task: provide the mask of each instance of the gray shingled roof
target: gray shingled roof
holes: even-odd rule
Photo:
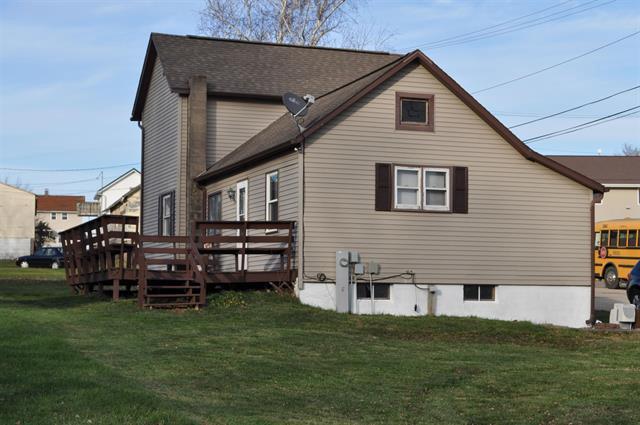
[[[167,79],[172,90],[183,91],[188,90],[188,80],[193,75],[206,75],[210,92],[281,97],[284,92],[291,91],[295,92],[324,93],[343,85],[366,73],[397,59],[399,55],[382,52],[371,52],[324,48],[317,48],[208,38],[192,36],[180,36],[152,33],[151,40],[163,65]]]
[[[291,142],[295,141],[301,134],[290,113],[286,113],[274,122],[207,169],[198,179],[208,177],[263,154],[269,154],[280,149],[285,149],[291,146]],[[402,57],[400,56],[394,61],[349,83],[338,89],[318,98],[310,108],[308,114],[305,116],[303,126],[308,128],[346,102],[394,66]]]
[[[640,157],[636,156],[572,156],[548,155],[551,159],[562,164],[603,184],[640,184]]]

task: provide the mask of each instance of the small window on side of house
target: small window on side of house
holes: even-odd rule
[[[495,301],[495,295],[496,285],[463,285],[463,301]]]
[[[51,220],[56,220],[57,218],[57,213],[55,212],[51,212],[50,215]]]
[[[212,194],[208,195],[207,200],[207,220],[215,222],[222,220],[222,192],[217,192]],[[207,229],[207,235],[212,236],[218,235],[221,233],[220,229]]]
[[[406,93],[396,92],[396,130],[403,130],[426,131],[434,132],[434,95],[430,94],[412,93]]]
[[[390,300],[390,284],[381,284],[377,283],[373,285],[374,291],[374,299],[381,300]],[[357,283],[357,299],[371,299],[371,287],[369,283]]]
[[[61,215],[62,220],[67,220],[68,218],[68,214],[65,212],[64,211]]]

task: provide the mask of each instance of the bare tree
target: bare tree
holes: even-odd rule
[[[205,6],[200,13],[200,31],[211,36],[224,38],[315,46],[322,45],[338,45],[342,47],[362,48],[372,41],[379,44],[382,39],[385,43],[391,35],[388,31],[386,37],[382,29],[378,35],[370,29],[364,30],[358,27],[357,18],[360,4],[365,0],[205,0]]]
[[[622,154],[626,156],[640,156],[640,148],[632,145],[630,144],[625,143],[623,146],[622,150]]]

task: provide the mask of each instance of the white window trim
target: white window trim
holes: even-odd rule
[[[413,209],[420,210],[422,203],[421,199],[422,185],[421,167],[417,167],[395,166],[394,173],[394,202],[395,208],[400,209]],[[413,171],[417,172],[418,186],[416,187],[398,187],[398,171]],[[398,189],[417,189],[417,197],[416,204],[402,204],[398,203]]]
[[[171,219],[172,207],[171,202],[172,194],[168,194],[162,195],[161,201],[162,215],[162,228],[159,230],[162,236],[171,236]],[[167,232],[165,234],[165,222],[168,220],[166,227]]]
[[[265,221],[272,221],[273,219],[270,214],[270,204],[276,203],[279,207],[278,203],[279,201],[279,174],[278,169],[274,171],[270,172],[265,175]],[[271,190],[270,190],[271,176],[275,175],[277,179],[276,184],[278,192],[276,199],[270,199]],[[264,233],[275,233],[279,230],[275,229],[266,229]]]
[[[423,192],[425,192],[423,198],[423,209],[429,211],[450,211],[450,170],[447,168],[443,168],[425,167],[422,169],[423,179]],[[445,173],[445,186],[444,190],[441,188],[429,188],[425,186],[427,181],[426,176],[427,172],[441,172]],[[426,205],[426,190],[439,191],[445,191],[445,206],[433,205]]]
[[[68,213],[64,212],[62,213],[61,214],[61,219],[63,220],[67,220],[68,218]]]
[[[51,220],[56,220],[57,218],[57,213],[55,212],[51,212],[50,215]]]

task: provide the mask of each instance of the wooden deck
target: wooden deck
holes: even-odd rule
[[[295,222],[194,222],[189,236],[155,236],[138,234],[138,217],[105,215],[61,233],[67,282],[78,293],[88,293],[96,290],[104,292],[110,289],[114,300],[119,299],[123,288],[129,293],[137,292],[138,303],[142,307],[200,307],[206,304],[207,286],[232,286],[261,283],[270,284],[279,288],[292,286],[297,273],[293,267]]]

